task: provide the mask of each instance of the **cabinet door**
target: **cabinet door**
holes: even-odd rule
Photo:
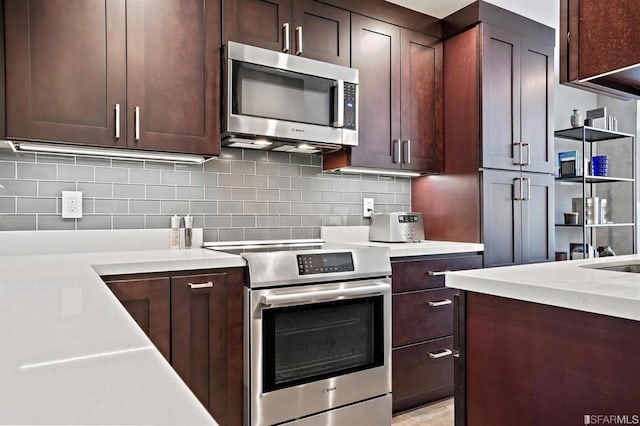
[[[552,115],[553,107],[553,87],[554,83],[553,56],[554,50],[552,46],[548,46],[530,39],[522,38],[521,51],[521,140],[524,145],[523,171],[554,173],[553,127],[554,119]]]
[[[400,28],[393,25],[352,13],[351,31],[352,67],[359,69],[359,146],[351,149],[351,164],[355,166],[394,168],[400,168]]]
[[[289,23],[289,34],[290,52],[294,49],[293,28],[291,24],[291,10],[292,0],[224,0],[224,13],[225,33],[224,38],[225,42],[229,40],[250,45],[278,51],[283,51],[285,43],[283,39],[283,27],[285,23]]]
[[[6,136],[11,139],[42,140],[91,145],[124,146],[125,142],[126,55],[125,28],[125,0],[98,0],[36,1],[8,0],[4,2],[5,12],[6,80]],[[120,106],[120,138],[116,137],[116,105]]]
[[[523,246],[522,263],[529,263],[550,261],[554,259],[554,218],[553,214],[554,208],[554,176],[530,173],[524,173],[523,177],[525,182],[524,197],[522,213],[522,242]]]
[[[346,10],[320,3],[314,0],[296,0],[293,4],[292,48],[294,53],[313,59],[345,66],[350,66],[350,13]],[[299,44],[297,27],[302,27],[302,45]]]
[[[242,424],[242,288],[240,270],[210,274],[171,277],[171,290],[172,364],[174,368],[196,396],[220,424]]]
[[[483,202],[483,239],[485,248],[484,255],[484,266],[488,267],[520,264],[522,260],[522,232],[521,228],[522,208],[522,202],[519,200],[525,190],[521,184],[521,174],[517,172],[486,170],[482,172]]]
[[[106,281],[106,284],[141,328],[167,360],[170,360],[170,278],[163,278],[138,279]]]
[[[402,147],[402,168],[419,171],[430,172],[442,172],[443,168],[442,111],[442,45],[437,43],[437,39],[406,29],[401,30],[401,125]]]
[[[127,5],[127,116],[129,120],[128,148],[217,155],[219,151],[220,123],[219,103],[220,55],[220,31],[219,0],[128,0]]]
[[[520,145],[514,145],[520,142],[520,63],[521,37],[517,35],[501,29],[482,24],[482,140],[482,166],[493,168],[511,170],[520,170],[522,161]]]

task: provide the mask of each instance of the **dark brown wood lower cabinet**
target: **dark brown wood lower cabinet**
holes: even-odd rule
[[[170,314],[170,277],[159,277],[158,278],[136,279],[117,279],[106,281],[106,284],[141,328],[167,360],[170,360],[170,326],[169,322]]]
[[[243,425],[243,268],[228,269],[102,277],[108,286],[170,363],[194,394],[220,425]]]
[[[211,274],[176,276],[171,278],[171,291],[172,365],[196,396],[220,424],[242,424],[242,386],[234,383],[234,379],[241,378],[242,352],[242,336],[229,328],[238,327],[242,330],[242,286],[235,289],[226,282],[236,277],[226,272]],[[239,324],[231,324],[227,323],[228,313],[233,317],[239,317]],[[238,376],[228,377],[229,366]],[[238,312],[228,312],[228,304]],[[236,341],[228,338],[229,332]],[[236,368],[239,360],[240,369]]]
[[[453,350],[453,336],[437,339],[426,342],[393,349],[392,356],[392,369],[393,411],[400,412],[434,401],[451,396],[453,392],[453,354],[448,352]]]
[[[456,254],[399,259],[392,262],[393,301],[392,306],[392,375],[393,413],[396,414],[441,399],[452,396],[454,391],[454,302],[454,296],[458,294],[458,290],[444,287],[444,272],[448,271],[481,268],[483,263],[482,255],[477,253]]]
[[[623,423],[632,424],[632,415],[639,415],[640,387],[640,363],[637,358],[640,347],[640,324],[636,321],[472,292],[466,292],[466,343],[460,357],[466,357],[466,422],[458,425],[585,425],[585,415],[628,415],[630,420]],[[599,424],[606,424],[601,418]]]

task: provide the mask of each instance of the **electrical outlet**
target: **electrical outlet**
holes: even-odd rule
[[[363,198],[363,216],[366,217],[371,217],[374,212],[374,199],[372,198]]]
[[[70,191],[62,191],[62,218],[82,218],[82,192]]]

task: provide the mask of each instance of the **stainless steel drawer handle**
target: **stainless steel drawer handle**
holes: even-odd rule
[[[449,299],[442,299],[444,300],[436,301],[431,301],[427,302],[429,307],[438,307],[452,304],[452,301]]]
[[[427,275],[432,276],[443,276],[447,273],[452,271],[448,270],[445,270],[443,271],[429,271],[428,270]]]
[[[453,354],[452,350],[448,349],[445,349],[441,351],[436,353],[430,352],[428,354],[429,358],[434,359],[442,358],[445,357],[450,356]]]
[[[192,289],[196,289],[211,288],[214,286],[213,282],[209,281],[209,282],[193,284],[195,283],[188,283],[188,286]]]

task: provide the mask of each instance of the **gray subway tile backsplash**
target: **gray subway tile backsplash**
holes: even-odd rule
[[[0,178],[4,178],[15,179],[16,175],[16,163],[12,162],[10,162],[0,161]]]
[[[44,230],[169,228],[171,214],[193,214],[195,227],[204,227],[204,240],[319,238],[321,225],[364,225],[369,222],[362,218],[362,196],[374,197],[377,211],[409,210],[410,206],[410,179],[322,173],[321,156],[231,149],[224,148],[220,159],[211,160],[202,165],[190,165],[147,161],[24,154],[0,151],[0,230]],[[60,218],[61,191],[76,190],[83,192],[83,219],[64,219]]]
[[[64,165],[58,165],[58,180],[77,181],[95,181],[95,167],[90,166]]]
[[[57,180],[57,174],[58,166],[53,164],[24,163],[17,163],[17,179],[36,179]]]

